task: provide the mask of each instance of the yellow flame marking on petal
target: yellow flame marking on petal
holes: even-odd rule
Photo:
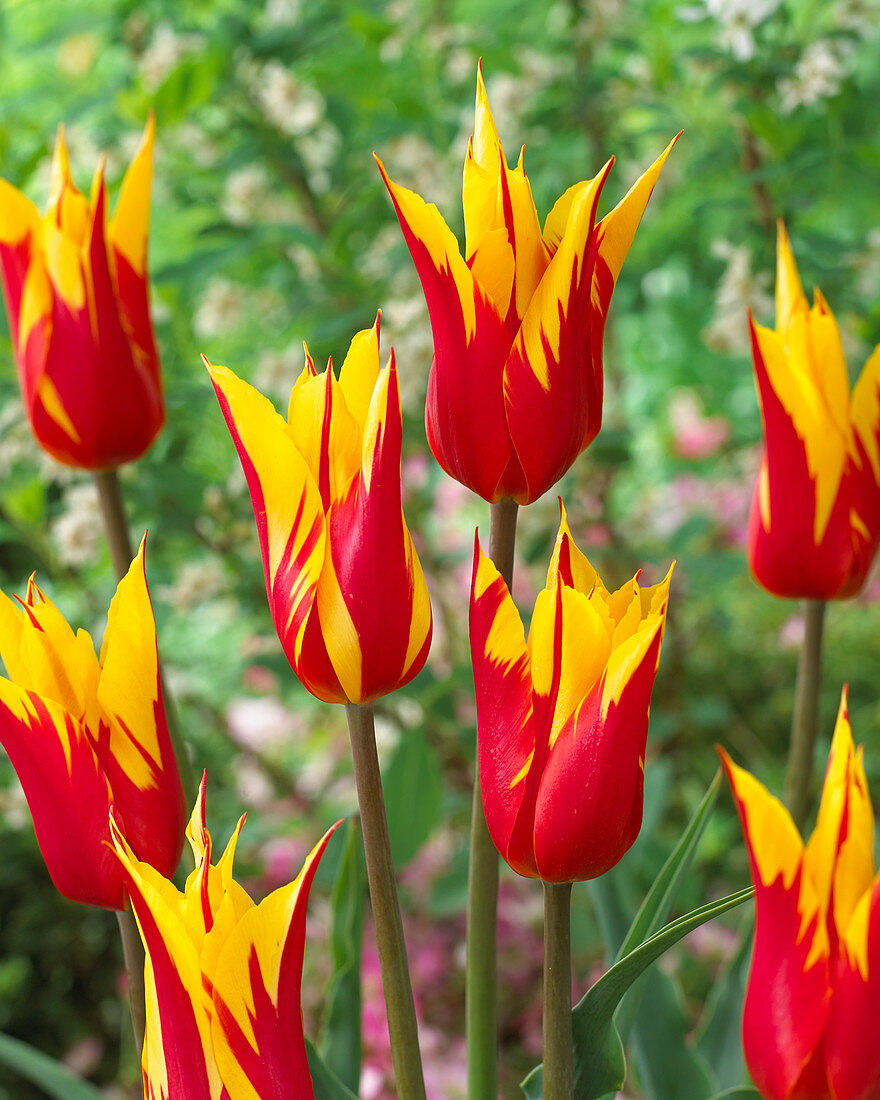
[[[151,111],[138,149],[124,177],[114,213],[109,225],[109,239],[139,275],[145,275],[147,242],[150,222],[150,203],[155,132],[155,117]]]
[[[535,750],[532,749],[519,773],[511,781],[509,789],[512,789],[524,780],[528,774],[532,764]]]
[[[36,392],[36,398],[43,406],[47,414],[67,435],[75,443],[80,443],[80,436],[74,424],[64,408],[59,393],[48,375],[44,374],[40,378]]]
[[[19,309],[18,354],[23,355],[30,335],[36,326],[44,320],[51,325],[53,306],[53,294],[42,251],[38,250],[32,253],[22,289],[22,295]]]
[[[877,346],[869,357],[853,390],[851,406],[851,415],[853,427],[867,453],[875,479],[880,486],[880,346]]]
[[[762,886],[769,887],[781,876],[783,889],[791,890],[798,872],[803,869],[804,845],[789,812],[778,799],[771,795],[760,781],[730,760],[725,753],[725,760],[736,799],[741,803],[745,820],[744,829]],[[817,922],[806,964],[806,969],[830,953],[830,945],[818,895],[809,875],[802,873],[797,906],[801,920],[797,942],[801,942],[813,920]]]

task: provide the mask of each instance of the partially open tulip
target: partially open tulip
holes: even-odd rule
[[[71,177],[63,130],[59,130],[53,163],[50,196],[46,214],[41,217],[35,205],[6,181],[0,180],[0,278],[25,407],[38,442],[49,454],[67,465],[92,469],[113,468],[145,453],[165,421],[160,365],[150,317],[146,258],[149,223],[154,125],[151,117],[139,149],[126,173],[113,217],[109,221],[103,161],[98,166],[88,198],[77,189]]]
[[[126,906],[123,876],[110,844],[107,815],[112,802],[137,855],[168,876],[177,868],[183,845],[187,809],[166,723],[159,675],[155,623],[145,579],[144,542],[113,597],[99,657],[86,630],[75,633],[31,577],[25,599],[17,604],[0,592],[0,653],[10,679],[0,678],[0,739],[21,782],[33,818],[38,842],[52,879],[60,892],[77,901],[120,910]]]
[[[508,167],[478,69],[475,129],[464,164],[463,197],[466,242],[464,256],[437,208],[391,180],[379,163],[426,296],[436,351],[428,383],[426,418],[428,441],[438,462],[449,474],[490,502],[507,497],[529,504],[553,485],[597,435],[602,421],[603,380],[602,351],[604,329],[613,289],[670,146],[610,213],[597,223],[596,206],[612,161],[593,179],[574,184],[557,200],[541,228],[521,154],[515,170]]]
[[[778,241],[775,331],[750,322],[753,357],[764,428],[765,444],[749,522],[748,558],[755,577],[766,589],[779,596],[824,599],[852,596],[861,588],[880,542],[880,347],[874,350],[851,393],[837,321],[817,288],[812,309],[804,296],[785,226],[779,224]]]
[[[557,882],[594,878],[616,864],[633,843],[641,827],[645,752],[650,702],[665,624],[670,575],[654,587],[640,588],[637,576],[611,594],[570,537],[564,512],[545,588],[537,598],[527,641],[520,616],[498,571],[476,541],[470,612],[470,634],[477,703],[479,777],[487,824],[494,843],[505,860],[521,875]]]
[[[880,1007],[880,879],[875,878],[873,856],[874,819],[863,764],[862,748],[854,749],[844,689],[833,739],[816,827],[805,845],[787,810],[760,782],[721,753],[745,835],[756,896],[755,943],[744,1008],[743,1043],[748,1068],[757,1087],[766,1100],[873,1100],[880,1095],[880,1048],[871,1026]]]
[[[308,896],[318,863],[336,826],[329,830],[308,857],[296,881],[273,892],[257,906],[233,877],[234,852],[244,815],[218,862],[212,865],[212,842],[205,821],[205,782],[204,777],[187,832],[196,864],[182,892],[150,866],[136,858],[115,812],[111,819],[113,840],[146,951],[146,1027],[143,1056],[145,1100],[311,1100],[313,1092],[304,1043],[300,998]]]
[[[401,510],[401,417],[398,380],[393,351],[383,369],[379,359],[379,318],[373,328],[355,335],[337,381],[331,361],[323,374],[318,373],[306,348],[306,365],[293,387],[286,421],[261,394],[224,367],[206,363],[247,479],[259,532],[270,611],[289,662],[306,687],[319,698],[331,702],[366,703],[408,682],[423,666],[430,645],[432,622],[430,603],[423,573]]]

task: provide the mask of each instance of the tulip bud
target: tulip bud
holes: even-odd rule
[[[224,367],[206,363],[247,479],[260,538],[268,599],[275,626],[291,666],[307,688],[323,701],[365,703],[405,685],[422,668],[430,645],[432,626],[430,602],[422,570],[403,516],[401,504],[401,416],[397,374],[393,351],[385,368],[379,363],[379,318],[373,328],[356,334],[337,381],[331,364],[319,375],[306,348],[306,366],[293,387],[286,422],[261,394]]]
[[[860,591],[880,542],[880,346],[873,352],[851,394],[837,321],[818,289],[812,309],[804,296],[786,230],[779,222],[775,331],[750,322],[753,358],[764,429],[765,444],[749,522],[748,556],[753,575],[766,589],[779,596],[818,599],[843,598]]]
[[[521,620],[502,577],[476,541],[470,612],[470,633],[477,706],[480,785],[489,832],[502,857],[521,875],[558,883],[598,877],[617,863],[633,843],[641,827],[645,752],[650,700],[664,630],[671,572],[657,586],[639,587],[638,576],[611,594],[570,537],[564,511],[545,589],[538,596],[526,641]]]
[[[114,215],[108,220],[103,161],[98,165],[89,199],[77,189],[71,177],[63,129],[59,129],[52,171],[51,192],[46,214],[41,218],[34,204],[7,182],[0,179],[0,275],[25,407],[36,439],[51,456],[70,466],[104,470],[138,458],[147,450],[164,424],[165,416],[159,360],[150,317],[146,259],[154,130],[151,116],[141,144],[125,176]]]
[[[602,348],[604,329],[613,289],[652,191],[674,141],[607,216],[596,222],[596,207],[613,159],[593,179],[573,185],[557,200],[541,229],[521,153],[516,169],[509,169],[489,107],[480,67],[477,77],[475,132],[469,144],[464,167],[463,196],[466,238],[465,256],[435,205],[393,182],[378,162],[425,293],[436,348],[428,382],[426,424],[428,441],[439,464],[452,476],[491,503],[505,497],[529,504],[554,485],[599,432],[602,419],[603,381]]]

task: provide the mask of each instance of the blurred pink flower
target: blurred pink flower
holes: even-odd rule
[[[673,431],[673,444],[675,452],[682,458],[691,459],[700,459],[713,455],[728,440],[730,433],[729,421],[720,416],[704,416],[699,400],[692,391],[683,389],[675,392],[670,399],[668,412]]]

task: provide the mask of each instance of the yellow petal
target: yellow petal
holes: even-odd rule
[[[109,235],[112,243],[126,259],[138,274],[144,275],[146,267],[146,256],[150,219],[150,204],[155,132],[155,117],[151,111],[139,147],[124,177],[116,207],[110,224]]]

